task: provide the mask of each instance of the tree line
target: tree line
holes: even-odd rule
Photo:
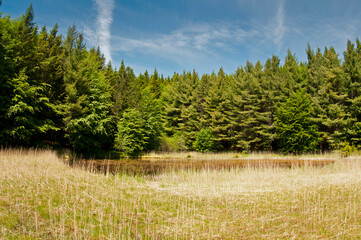
[[[0,15],[0,146],[34,146],[54,148],[70,148],[82,153],[90,153],[115,150],[128,155],[137,154],[152,150],[175,151],[187,150],[206,151],[276,151],[297,153],[334,150],[348,146],[361,147],[361,43],[348,41],[342,60],[332,47],[314,50],[308,45],[306,49],[307,62],[300,62],[289,50],[283,64],[277,56],[272,56],[263,64],[259,61],[255,63],[248,62],[231,74],[226,74],[222,68],[217,72],[200,76],[196,71],[177,73],[170,77],[164,77],[155,70],[151,75],[147,72],[137,75],[122,62],[118,69],[107,63],[99,48],[87,48],[82,35],[74,25],[68,29],[66,36],[58,35],[58,25],[49,30],[45,27],[39,28],[35,22],[33,9],[31,5],[24,15],[17,19]]]

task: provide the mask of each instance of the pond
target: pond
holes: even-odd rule
[[[105,174],[114,174],[125,173],[131,175],[154,175],[166,172],[185,170],[192,170],[196,171],[201,170],[219,170],[249,167],[253,168],[276,167],[285,167],[287,168],[309,166],[320,167],[334,163],[336,161],[329,159],[316,159],[312,160],[294,159],[223,159],[219,160],[213,159],[212,160],[206,159],[167,159],[148,159],[147,160],[141,159],[102,160],[77,160],[73,162],[72,166],[94,172]]]

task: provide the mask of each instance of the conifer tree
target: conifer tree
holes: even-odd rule
[[[198,89],[200,82],[198,75],[194,70],[193,73],[187,72],[189,73],[183,73],[183,79],[184,87],[183,92],[179,92],[179,100],[182,104],[180,117],[179,130],[181,131],[184,138],[185,144],[189,149],[192,149],[193,143],[196,139],[198,131],[201,129],[201,121],[202,117],[201,112],[201,97],[198,93]]]
[[[12,37],[10,35],[11,23],[9,17],[4,17],[0,15],[0,76],[0,131],[0,145],[3,146],[7,145],[8,140],[9,141],[7,133],[6,133],[11,123],[11,119],[7,117],[8,110],[11,105],[11,103],[13,96],[13,87],[10,83],[10,79],[14,78],[14,63],[12,60],[11,49],[9,49],[11,45],[11,41]]]
[[[172,136],[173,135],[177,132],[179,131],[179,127],[181,111],[181,102],[180,102],[178,97],[179,85],[181,83],[182,79],[180,75],[176,73],[175,73],[171,79],[171,84],[166,87],[165,90],[162,95],[162,101],[164,106],[163,111],[162,118],[163,118],[165,134],[168,136]]]
[[[150,90],[155,97],[156,98],[158,99],[161,95],[162,89],[163,78],[159,76],[157,69],[155,69],[153,74],[150,77],[149,82]]]
[[[125,67],[123,60],[118,71],[115,76],[114,82],[112,83],[113,87],[112,94],[112,98],[114,103],[113,107],[113,111],[116,116],[120,117],[126,109],[136,107],[141,97],[141,90],[138,79],[136,77],[133,71],[130,67]]]
[[[235,129],[234,144],[233,148],[240,150],[258,150],[262,144],[262,140],[258,132],[261,124],[259,120],[262,115],[261,110],[260,102],[261,90],[259,79],[262,69],[262,65],[258,62],[254,67],[252,63],[248,62],[244,68],[238,69],[232,89],[234,98],[233,105],[233,111],[236,113],[232,119],[232,123]]]
[[[330,49],[326,48],[323,55],[319,49],[315,56],[309,46],[308,53],[309,61],[308,65],[309,81],[309,90],[312,96],[316,114],[315,121],[317,122],[319,130],[321,134],[321,141],[320,146],[321,150],[325,150],[338,148],[343,141],[345,129],[347,122],[347,118],[344,107],[343,108],[347,96],[345,93],[345,76],[341,67],[339,58],[332,46]]]
[[[292,54],[290,50],[287,51],[287,55],[285,58],[285,62],[281,69],[281,78],[282,80],[281,85],[282,83],[280,90],[283,92],[281,93],[285,98],[289,97],[292,92],[295,92],[301,88],[304,87],[305,81],[307,77],[307,69],[304,63],[298,63],[296,56]]]
[[[104,67],[104,58],[94,48],[87,52],[81,34],[77,33],[75,27],[70,27],[68,33],[67,38],[64,44],[65,63],[64,76],[66,87],[66,117],[64,117],[66,134],[73,148],[79,152],[90,153],[97,150],[110,148],[112,144],[111,134],[114,122],[111,113],[111,93],[110,82],[105,77],[103,69]]]
[[[205,120],[207,125],[211,130],[215,136],[215,140],[220,147],[224,149],[227,149],[231,147],[232,143],[229,138],[232,133],[232,128],[231,119],[232,109],[231,105],[232,99],[230,88],[230,77],[225,74],[222,68],[218,71],[218,75],[212,74],[210,80],[210,87],[208,95],[205,99],[204,105],[205,113]]]
[[[63,52],[61,36],[57,34],[58,32],[58,27],[57,23],[48,33],[45,26],[42,29],[39,35],[38,45],[39,61],[39,66],[38,77],[44,85],[45,89],[44,93],[49,100],[47,105],[47,109],[43,111],[42,116],[44,119],[48,119],[54,125],[53,129],[40,137],[46,141],[46,142],[54,144],[64,144],[64,123],[62,120],[64,116],[64,108],[63,106],[65,98],[65,87],[63,75]]]
[[[39,77],[40,59],[38,49],[38,36],[36,24],[33,22],[34,18],[34,13],[31,4],[26,13],[17,20],[12,22],[7,34],[11,39],[8,50],[12,53],[7,57],[11,59],[12,73],[12,77],[8,79],[11,86],[11,101],[5,116],[5,121],[9,124],[4,132],[7,144],[22,145],[41,145],[44,140],[42,136],[46,135],[49,131],[57,129],[52,120],[47,117],[45,113],[52,110],[49,99],[46,95],[46,88],[47,84],[42,81]]]
[[[345,140],[356,146],[360,148],[361,146],[361,44],[358,38],[356,41],[356,46],[350,41],[347,42],[347,48],[344,54],[343,70],[346,75],[346,79],[345,84],[347,91],[348,99],[345,103],[346,107],[346,112],[349,113],[346,133],[345,135],[346,139]]]
[[[282,93],[283,79],[281,78],[280,65],[280,59],[276,56],[271,57],[273,58],[267,60],[264,69],[263,74],[260,80],[262,94],[260,96],[260,110],[258,114],[258,120],[260,124],[257,132],[261,139],[261,143],[260,148],[266,150],[272,150],[275,146],[275,140],[274,119],[276,112],[277,107],[279,103],[283,101],[284,96]]]

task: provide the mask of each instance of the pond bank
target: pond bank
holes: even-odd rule
[[[182,158],[150,157],[149,156],[136,159],[106,160],[78,160],[73,163],[73,166],[88,170],[94,172],[106,174],[113,174],[124,173],[132,175],[154,175],[167,172],[182,170],[205,170],[209,169],[214,170],[224,170],[236,168],[243,168],[247,167],[256,168],[279,167],[283,167],[287,168],[308,166],[319,167],[335,163],[335,159],[327,158],[302,159],[300,158],[260,158],[256,159],[248,158],[227,158],[220,159],[198,158]]]

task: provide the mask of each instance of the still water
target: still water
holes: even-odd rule
[[[176,159],[178,160],[170,159],[155,160],[147,159],[149,160],[133,159],[122,159],[120,160],[77,160],[72,163],[72,166],[94,172],[104,174],[116,174],[123,173],[131,175],[154,175],[166,172],[184,170],[192,170],[196,171],[203,170],[217,170],[249,167],[253,168],[276,167],[285,167],[287,168],[309,166],[320,167],[334,163],[334,160],[326,159],[309,160],[295,159],[263,159],[259,160],[245,159],[224,159],[220,160],[184,159]]]

